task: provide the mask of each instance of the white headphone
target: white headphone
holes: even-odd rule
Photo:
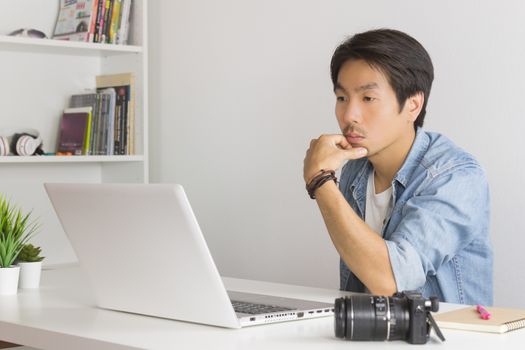
[[[11,151],[16,155],[23,156],[30,156],[36,154],[43,154],[42,145],[42,140],[39,136],[37,132],[30,133],[25,132],[21,133],[15,133],[14,135],[9,137],[5,136],[0,136],[0,156],[5,156],[9,155]]]
[[[13,149],[14,153],[20,156],[30,156],[36,153],[39,153],[39,149],[42,143],[42,139],[40,137],[31,135],[31,134],[24,133],[22,134],[14,134],[11,146]]]
[[[8,138],[4,136],[0,136],[0,156],[6,156],[10,153],[10,149],[9,142]]]

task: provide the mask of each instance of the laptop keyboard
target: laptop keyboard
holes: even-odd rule
[[[260,304],[247,302],[237,301],[232,300],[231,302],[234,308],[235,312],[249,314],[261,314],[278,312],[292,310],[294,309],[283,307],[264,304]]]

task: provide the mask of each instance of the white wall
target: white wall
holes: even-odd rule
[[[315,203],[307,197],[302,179],[302,160],[310,139],[320,134],[338,131],[333,111],[334,103],[329,76],[329,62],[334,49],[347,35],[372,28],[387,27],[403,30],[415,37],[427,48],[434,62],[436,76],[429,102],[426,129],[444,133],[477,157],[487,171],[492,191],[492,235],[495,252],[495,302],[499,305],[525,305],[521,295],[525,287],[523,253],[525,225],[521,217],[524,208],[525,188],[521,183],[524,173],[523,158],[525,117],[523,111],[523,83],[525,79],[525,3],[521,1],[373,1],[231,0],[169,1],[150,1],[150,106],[151,174],[153,182],[178,182],[184,185],[220,270],[225,275],[336,288],[338,284],[338,257],[330,241]]]

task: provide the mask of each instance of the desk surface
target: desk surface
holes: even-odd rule
[[[40,290],[22,290],[15,296],[0,296],[0,339],[43,349],[158,349],[182,348],[187,349],[300,349],[344,349],[388,347],[414,349],[412,345],[401,341],[389,342],[347,342],[334,337],[332,317],[251,327],[238,330],[226,329],[99,309],[94,306],[94,299],[84,275],[76,265],[44,271]],[[447,330],[442,330],[447,340],[442,344],[433,335],[427,345],[451,348],[467,347],[472,348],[517,348],[525,342],[525,331],[520,330],[500,335]],[[338,291],[228,278],[223,278],[228,289],[331,302],[343,293]],[[458,307],[451,304],[441,304],[441,309],[446,311]]]

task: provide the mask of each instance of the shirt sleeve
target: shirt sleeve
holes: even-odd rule
[[[489,195],[488,184],[484,173],[480,167],[475,165],[465,165],[458,169],[450,169],[446,172],[426,179],[420,190],[400,208],[402,219],[386,242],[390,260],[398,291],[409,290],[414,290],[421,287],[425,284],[427,275],[435,275],[441,266],[446,263],[476,238],[487,233],[488,228],[489,214]]]

